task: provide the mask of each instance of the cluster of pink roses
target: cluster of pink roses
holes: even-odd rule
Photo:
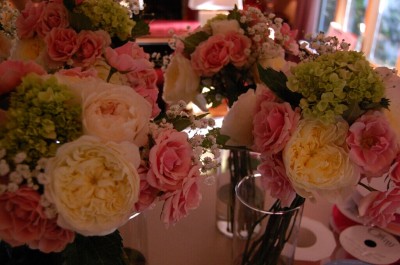
[[[224,35],[214,35],[209,38],[198,46],[191,56],[192,68],[201,76],[211,76],[217,73],[225,66],[230,63],[239,68],[244,66],[248,62],[248,58],[250,55],[251,40],[243,34],[232,31],[234,32],[229,32]]]
[[[202,136],[193,142],[186,132],[176,130],[171,121],[185,117],[198,123],[191,128],[201,125],[202,130],[214,124],[210,121],[186,114],[184,104],[180,103],[168,116],[168,122],[164,119],[155,119],[161,111],[157,103],[158,92],[156,71],[147,54],[136,42],[128,41],[121,46],[112,48],[110,34],[100,29],[95,31],[83,30],[78,32],[71,28],[67,10],[61,0],[28,2],[17,21],[17,30],[20,41],[35,39],[42,43],[45,51],[32,57],[14,56],[0,63],[0,74],[3,78],[0,84],[0,95],[11,100],[18,86],[33,82],[37,88],[49,81],[69,96],[51,97],[47,100],[62,100],[71,95],[72,99],[66,105],[72,108],[78,107],[82,112],[77,119],[82,126],[81,134],[59,142],[55,130],[50,141],[43,141],[51,145],[57,142],[57,151],[49,157],[42,157],[32,168],[30,155],[24,150],[11,150],[0,138],[0,238],[13,247],[25,245],[46,253],[63,251],[67,244],[74,242],[76,233],[86,236],[107,235],[125,223],[134,212],[142,212],[158,200],[164,203],[161,218],[165,224],[174,224],[199,205],[201,196],[198,185],[205,162],[199,157],[203,154]],[[0,128],[8,133],[7,124],[13,116],[5,109],[0,111]],[[54,130],[53,116],[48,118],[49,130]],[[22,157],[18,163],[17,158],[7,153],[14,153]],[[23,47],[17,44],[16,53]],[[25,131],[26,127],[15,129]],[[38,138],[44,136],[38,131]],[[84,1],[74,1],[78,5]],[[212,143],[216,139],[207,139]]]

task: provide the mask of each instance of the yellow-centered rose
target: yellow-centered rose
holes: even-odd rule
[[[62,227],[73,230],[85,236],[104,235],[111,233],[126,222],[132,213],[133,205],[138,199],[140,180],[137,170],[140,160],[139,148],[132,143],[126,142],[118,144],[112,142],[102,143],[97,137],[89,136],[83,136],[75,141],[65,144],[58,149],[55,157],[50,160],[46,170],[49,182],[45,187],[45,191],[48,198],[55,206],[58,213],[58,224]]]
[[[358,182],[360,174],[356,165],[350,161],[347,148],[345,141],[348,129],[348,124],[344,121],[340,121],[334,124],[327,124],[317,120],[301,120],[296,130],[283,151],[283,158],[287,175],[294,187],[297,193],[306,198],[311,198],[317,195],[321,196],[327,199],[331,202],[336,202],[345,198],[354,190],[355,186]]]

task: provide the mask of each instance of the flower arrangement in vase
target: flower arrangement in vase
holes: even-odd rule
[[[350,51],[348,43],[340,42],[333,36],[325,36],[322,32],[298,47],[294,39],[294,33],[278,19],[267,20],[274,16],[261,14],[259,10],[250,7],[243,11],[235,9],[226,16],[218,16],[190,35],[177,40],[176,51],[166,72],[166,82],[164,98],[172,102],[180,95],[199,104],[200,100],[216,103],[227,97],[230,108],[223,120],[220,133],[227,137],[226,146],[260,153],[260,163],[257,169],[262,177],[263,186],[278,201],[269,211],[279,212],[296,208],[306,199],[310,201],[322,197],[334,203],[346,200],[359,186],[367,189],[369,193],[360,202],[360,215],[365,223],[384,227],[395,220],[400,204],[398,180],[399,156],[399,119],[392,113],[399,103],[400,81],[396,71],[383,67],[374,68],[361,52]],[[265,237],[252,244],[252,236],[248,236],[247,248],[243,250],[241,264],[275,264],[284,245],[275,242],[285,242],[285,233],[278,233],[275,238]],[[380,191],[369,182],[380,178],[386,184]],[[252,222],[243,223],[247,226],[247,235],[255,235],[254,218]],[[296,55],[292,61],[288,61],[287,50]],[[257,233],[262,235],[269,232],[265,230]],[[176,90],[181,83],[182,90]],[[281,217],[279,222],[286,222]],[[239,51],[236,55],[231,51]],[[182,67],[176,66],[178,61]]]
[[[173,46],[175,50],[165,71],[165,80],[163,98],[167,103],[173,103],[179,100],[191,101],[205,111],[209,107],[216,107],[225,102],[230,107],[236,102],[239,96],[255,88],[260,81],[256,66],[260,63],[264,67],[272,66],[278,69],[285,66],[285,57],[298,54],[298,46],[295,41],[296,31],[292,31],[287,23],[272,14],[268,15],[263,14],[258,8],[250,7],[245,10],[240,10],[236,7],[226,15],[218,15],[210,20],[203,26],[184,36],[177,36]],[[251,163],[252,157],[247,150],[235,148],[235,136],[230,135],[230,139],[224,145],[229,151],[229,167],[230,171],[229,194],[227,199],[226,220],[220,221],[228,224],[219,230],[231,236],[233,219],[234,195],[234,187],[240,179],[252,172]],[[221,144],[227,139],[221,137]],[[249,123],[246,119],[240,122]],[[240,136],[241,140],[247,139]]]
[[[133,40],[137,32],[146,32],[147,26],[115,1],[56,1],[28,2],[16,21],[17,38],[9,59],[0,63],[0,73],[3,78],[0,87],[1,102],[0,137],[0,230],[1,247],[6,250],[4,260],[24,264],[50,262],[57,264],[126,264],[127,260],[123,252],[121,238],[117,229],[124,224],[136,213],[143,211],[157,201],[163,202],[161,218],[166,225],[174,224],[199,205],[201,196],[198,186],[204,172],[217,166],[210,157],[218,155],[213,120],[191,114],[186,111],[184,102],[178,102],[162,114],[157,104],[156,73],[147,53]],[[27,249],[47,254],[50,260],[36,261]],[[97,12],[103,15],[99,21]]]

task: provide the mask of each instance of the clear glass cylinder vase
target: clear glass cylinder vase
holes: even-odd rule
[[[260,160],[259,159],[260,154],[246,150],[234,149],[230,150],[224,150],[221,153],[221,169],[216,179],[217,185],[217,196],[216,215],[217,229],[223,234],[228,237],[233,237],[234,210],[235,208],[235,187],[240,180],[249,175],[255,173]]]
[[[122,226],[118,229],[122,238],[124,250],[130,265],[148,265],[148,258],[147,260],[148,250],[147,225],[145,213],[137,213],[132,216],[126,224]]]
[[[233,264],[238,265],[273,265],[280,264],[289,265],[293,264],[298,235],[303,210],[304,200],[301,196],[297,196],[289,207],[280,207],[280,201],[270,197],[269,193],[263,188],[262,181],[262,177],[259,173],[245,177],[236,185],[235,190],[236,199],[235,208],[232,256]]]

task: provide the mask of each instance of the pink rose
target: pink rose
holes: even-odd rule
[[[181,188],[183,182],[191,168],[192,164],[192,148],[188,141],[188,137],[186,133],[169,129],[160,133],[155,140],[155,144],[151,149],[149,155],[150,169],[147,175],[147,179],[150,185],[162,191],[173,191]]]
[[[153,188],[155,187],[150,186],[147,180],[147,174],[148,170],[145,166],[141,165],[138,169],[138,173],[140,177],[140,189],[139,198],[134,207],[135,211],[142,211],[148,208],[156,199],[158,195],[159,191],[160,190]]]
[[[162,196],[162,199],[165,199],[162,212],[161,217],[164,223],[168,225],[170,224],[174,224],[180,220],[188,215],[189,210],[196,209],[199,205],[202,198],[198,185],[197,181],[199,177],[199,167],[194,165],[191,169],[183,183],[182,189],[167,193]]]
[[[118,71],[123,73],[127,73],[133,71],[140,71],[144,69],[148,68],[148,64],[151,63],[146,59],[134,59],[131,55],[123,53],[120,54],[117,49],[113,49],[109,47],[107,47],[105,51],[105,56],[107,63]]]
[[[300,119],[300,114],[298,108],[294,111],[288,102],[281,103],[266,101],[260,104],[260,110],[254,115],[253,122],[254,150],[262,153],[266,152],[271,153],[277,153],[282,151],[294,131],[295,130]]]
[[[233,44],[229,46],[229,54],[230,60],[234,66],[238,67],[242,67],[243,66],[248,62],[248,58],[250,54],[251,41],[249,38],[242,34],[237,32],[231,32],[225,35],[225,40],[230,43]]]
[[[43,207],[40,204],[40,196],[38,192],[28,187],[23,187],[14,192],[6,192],[0,195],[0,238],[7,242],[13,247],[24,245],[34,241],[39,240],[45,230],[46,224],[46,218]]]
[[[285,167],[283,163],[281,154],[263,154],[261,157],[261,162],[257,169],[262,176],[261,180],[264,188],[270,192],[271,196],[280,200],[281,200],[282,206],[286,207],[290,206],[291,203],[295,197],[296,193],[291,184],[286,174]]]
[[[81,78],[92,77],[97,77],[98,74],[96,69],[92,68],[91,68],[84,70],[80,67],[76,67],[68,69],[63,69],[57,72],[65,76],[73,76]]]
[[[152,112],[151,117],[153,118],[157,116],[161,111],[161,110],[158,105],[158,101],[157,103],[159,91],[158,87],[154,84],[154,85],[146,87],[139,87],[134,90],[143,97],[151,104],[152,108]]]
[[[64,229],[57,225],[56,219],[52,219],[47,222],[44,232],[41,238],[39,240],[29,243],[29,247],[33,249],[38,249],[42,252],[46,253],[55,252],[60,252],[65,249],[66,245],[73,242],[75,238],[75,233],[72,231]]]
[[[90,31],[84,30],[79,33],[77,39],[77,45],[78,47],[73,57],[74,61],[74,65],[79,66],[87,67],[93,64],[97,59],[101,57],[105,48],[111,44],[111,39],[108,33],[102,30],[94,31]]]
[[[47,49],[48,55],[50,59],[56,62],[66,62],[71,59],[74,54],[78,49],[77,40],[77,33],[73,29],[57,28],[53,28],[47,36],[46,35],[45,41],[47,45]]]
[[[394,162],[391,166],[389,170],[389,175],[392,181],[399,187],[400,187],[400,152],[397,156],[397,157]]]
[[[372,224],[376,225],[380,227],[385,227],[391,222],[395,220],[396,211],[400,208],[400,188],[396,186],[393,190],[385,192],[374,191],[369,194],[360,201],[359,208],[359,213],[364,219],[367,224]]]
[[[363,173],[370,177],[380,177],[383,173],[387,172],[392,162],[395,158],[399,150],[399,146],[397,142],[396,135],[383,114],[377,110],[373,112],[369,112],[363,115],[350,126],[349,133],[346,139],[346,141],[350,148],[349,156],[357,165],[361,167]]]
[[[138,71],[132,71],[126,74],[127,79],[130,86],[135,89],[135,91],[144,97],[152,106],[152,117],[156,117],[160,113],[160,109],[157,102],[158,98],[159,90],[156,84],[158,77],[156,72],[150,63],[149,68]]]
[[[9,92],[13,90],[22,82],[22,78],[29,73],[35,73],[39,75],[43,75],[47,73],[41,66],[32,61],[11,60],[7,60],[0,63],[0,74],[1,78],[0,87],[0,95]]]
[[[20,39],[25,39],[34,37],[36,34],[37,26],[39,19],[44,11],[45,7],[45,2],[33,3],[32,1],[28,1],[25,6],[24,10],[22,10],[16,21],[16,24],[17,34]]]
[[[37,32],[39,36],[43,38],[54,28],[66,28],[69,26],[68,13],[67,9],[64,7],[63,3],[49,2],[45,7],[37,24]]]
[[[201,76],[211,76],[220,71],[223,67],[229,63],[230,56],[229,51],[231,45],[232,47],[232,43],[226,41],[223,35],[215,35],[210,37],[207,41],[202,42],[201,44],[197,46],[195,50],[191,56],[191,61],[193,69]]]
[[[150,57],[148,53],[146,53],[142,47],[137,43],[135,42],[130,41],[117,48],[116,49],[117,53],[120,54],[126,54],[131,56],[132,58],[137,59],[145,59],[149,60]]]
[[[260,111],[261,109],[261,104],[264,102],[277,102],[278,98],[276,97],[275,93],[270,90],[265,84],[257,84],[256,93],[257,98],[256,99],[256,112]]]

